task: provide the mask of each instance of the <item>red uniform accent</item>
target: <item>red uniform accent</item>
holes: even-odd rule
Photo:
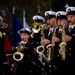
[[[8,38],[8,36],[6,36],[4,42],[4,47],[5,53],[6,55],[6,51],[12,51],[12,46]],[[6,56],[7,60],[7,62],[11,63],[10,62],[10,60],[9,56]]]

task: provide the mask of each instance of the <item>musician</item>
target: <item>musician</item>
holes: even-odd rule
[[[48,28],[46,29],[44,29],[44,34],[45,38],[41,41],[41,44],[46,47],[48,47],[46,46],[53,43],[52,40],[52,36],[54,31],[56,27],[56,13],[53,11],[46,11],[45,14],[46,19],[47,21],[46,20]],[[49,72],[52,68],[53,67],[54,69],[53,65],[54,65],[52,60],[54,59],[52,57],[50,61],[51,61],[48,65],[46,62],[46,70],[49,75],[50,75],[50,72]],[[59,41],[59,40],[56,36],[54,42]],[[50,69],[49,65],[52,66]],[[52,70],[51,73],[52,75]],[[56,33],[55,32],[55,34],[56,34]],[[47,49],[46,48],[46,50],[47,50]]]
[[[70,52],[68,61],[67,65],[69,66],[67,68],[70,74],[74,73],[73,68],[75,66],[74,61],[75,53],[74,55],[75,51],[74,49],[75,47],[75,35],[74,37],[75,31],[75,7],[70,7],[66,8],[67,15],[69,22],[69,29],[68,27],[69,31],[69,36],[64,37],[66,38],[69,51]]]
[[[65,47],[66,57],[66,58],[63,62],[62,55],[62,50],[60,46],[60,43],[65,42],[66,44],[66,41],[64,37],[68,35],[68,26],[67,13],[64,11],[58,11],[56,14],[57,21],[58,27],[59,27],[57,32],[57,36],[60,40],[59,39],[58,49],[59,59],[60,57],[59,62],[58,66],[59,66],[57,71],[59,71],[56,73],[60,75],[61,73],[64,74],[66,72],[64,70],[66,66],[66,63],[68,55],[67,46]],[[62,31],[64,30],[64,32]],[[64,29],[63,28],[64,26]]]
[[[56,26],[56,18],[55,14],[57,14],[53,11],[47,11],[46,10],[45,15],[47,22],[48,29],[45,29],[44,31],[45,35],[44,33],[45,37],[45,39],[41,41],[41,44],[45,46],[50,43],[51,43],[51,41],[52,37],[51,37],[54,30]]]
[[[22,28],[22,29],[18,31],[21,37],[22,41],[20,41],[24,43],[24,49],[21,51],[20,52],[22,53],[23,57],[23,59],[17,62],[18,68],[17,66],[16,75],[20,74],[18,75],[31,75],[29,74],[34,75],[35,75],[35,74],[37,70],[35,61],[36,59],[34,51],[34,43],[33,45],[30,41],[29,43],[29,39],[31,32],[28,28]],[[38,74],[38,73],[37,72],[37,74]]]
[[[39,46],[40,45],[40,41],[41,41],[41,29],[40,29],[40,26],[43,25],[43,23],[45,22],[45,19],[41,15],[34,15],[32,19],[33,19],[34,23],[33,23],[33,27],[32,28],[31,40],[32,40],[32,42],[35,44],[35,48],[37,48],[37,46]],[[38,29],[35,29],[34,26],[36,26],[36,28],[38,28]],[[38,26],[35,25],[38,24]],[[34,30],[33,29],[34,29]],[[40,29],[40,30],[39,29]]]
[[[0,74],[3,75],[3,71],[5,75],[6,74],[9,74],[7,72],[11,73],[10,72],[9,68],[10,70],[9,66],[10,64],[9,60],[10,60],[8,56],[6,56],[6,51],[12,51],[12,47],[11,43],[8,38],[6,31],[7,24],[6,26],[3,26],[7,23],[3,23],[3,19],[0,15]]]
[[[68,26],[67,13],[64,11],[59,11],[56,13],[57,23],[59,28],[58,31],[58,35],[57,35],[60,40],[59,42],[61,43],[62,42],[62,37],[65,37],[63,36],[62,35],[62,29],[64,24],[65,29],[64,29],[65,31],[65,35],[69,34],[68,33]],[[63,38],[63,39],[65,42],[66,40]],[[60,51],[59,50],[59,52],[60,52]]]

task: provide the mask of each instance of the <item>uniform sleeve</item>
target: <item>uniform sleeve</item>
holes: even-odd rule
[[[7,50],[8,51],[12,50],[12,46],[7,36],[5,37],[4,46],[4,50]]]
[[[4,42],[4,48],[6,56],[7,62],[11,63],[9,62],[11,61],[10,57],[12,54],[12,50],[13,52],[12,47],[12,46],[7,36],[6,35]]]

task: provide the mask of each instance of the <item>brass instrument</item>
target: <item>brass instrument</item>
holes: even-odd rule
[[[46,57],[47,55],[48,60],[51,60],[51,50],[53,46],[54,45],[50,44],[45,47],[48,49],[47,52]]]
[[[66,35],[65,30],[65,25],[63,25],[62,32],[62,41],[59,45],[60,47],[62,60],[65,60],[66,58],[66,43],[63,39],[63,35],[64,37]]]
[[[37,23],[33,23],[32,26],[32,30],[34,33],[38,33],[40,30],[40,25]]]
[[[47,62],[49,63],[49,61],[43,52],[44,52],[45,48],[44,50],[44,46],[41,45],[37,47],[37,52],[39,55],[39,59],[44,66],[44,64],[42,58]],[[45,24],[44,24],[40,26],[41,32],[41,40],[43,40],[45,38],[44,33],[43,31],[46,26],[47,29],[47,25]]]
[[[18,46],[17,50],[18,51],[13,54],[13,59],[17,61],[19,61],[23,59],[24,55],[24,54],[20,52],[24,50],[25,43],[22,41],[21,41]]]
[[[12,64],[10,69],[15,73],[17,69],[17,65],[16,60],[18,62],[22,60],[24,56],[25,55],[20,52],[24,50],[25,42],[21,41],[18,46],[17,49],[17,50],[13,55],[13,60],[14,58],[13,63],[14,64]]]
[[[40,26],[41,32],[41,40],[43,40],[45,38],[44,33],[43,31],[45,26],[47,25],[45,24]],[[38,54],[39,53],[43,53],[44,51],[44,46],[40,45],[42,46],[38,46],[37,49]]]
[[[7,28],[8,26],[9,25],[4,22],[1,22],[0,24],[0,28]]]
[[[51,60],[53,56],[54,50],[53,51],[55,44],[55,43],[53,39],[53,37],[56,37],[56,29],[59,27],[56,27],[52,35],[52,39],[51,44],[47,45],[46,48],[48,49],[47,52],[47,56],[49,60]]]

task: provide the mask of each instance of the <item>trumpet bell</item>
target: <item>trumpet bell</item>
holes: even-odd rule
[[[67,45],[65,44],[67,43],[63,42],[58,45],[61,47],[65,47]]]
[[[22,60],[24,55],[20,52],[15,52],[13,55],[13,59],[17,61],[18,61]]]

